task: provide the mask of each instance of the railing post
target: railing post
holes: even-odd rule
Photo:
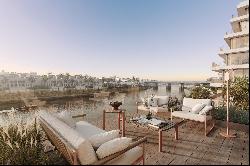
[[[120,131],[120,123],[121,119],[120,114],[122,112],[118,112],[118,128]]]
[[[122,111],[122,136],[125,137],[125,111]]]

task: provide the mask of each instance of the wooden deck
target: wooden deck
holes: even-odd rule
[[[221,122],[217,122],[215,127],[207,137],[204,136],[204,124],[202,123],[192,121],[188,121],[179,126],[179,139],[175,141],[174,134],[174,129],[170,129],[169,131],[163,132],[163,152],[158,152],[158,131],[152,132],[152,130],[139,130],[142,128],[129,124],[131,123],[126,123],[126,131],[125,133],[127,137],[138,138],[144,136],[148,136],[148,142],[145,147],[146,147],[146,164],[149,165],[211,165],[224,165],[249,165],[249,132],[244,128],[248,127],[244,125],[240,125],[232,126],[237,129],[229,131],[237,133],[237,138],[227,139],[223,137],[219,134],[221,131],[225,131],[225,127],[221,126]],[[106,130],[117,129],[117,116],[113,116],[106,117],[110,119],[106,121]],[[132,116],[136,116],[138,114],[130,114],[126,114],[127,122]],[[97,122],[94,124],[100,127],[102,126],[102,122]],[[91,119],[90,123],[94,123]]]
[[[148,138],[148,142],[145,147],[146,147],[146,157],[145,164],[148,165],[249,165],[249,137],[248,126],[236,124],[237,125],[232,126],[233,129],[229,131],[237,133],[237,138],[227,139],[224,138],[219,134],[222,130],[225,131],[225,126],[223,126],[224,122],[217,121],[215,127],[207,137],[204,136],[204,125],[205,124],[191,121],[188,121],[179,126],[179,139],[175,141],[174,134],[174,129],[170,129],[169,131],[163,133],[163,152],[158,152],[158,131],[153,132],[150,130],[140,130],[140,128],[126,122],[126,132],[125,133],[127,137],[138,138],[145,136],[149,137]],[[110,114],[106,116],[106,130],[118,129],[117,116],[118,115]],[[87,116],[83,119],[85,120],[101,128],[102,128],[102,113],[98,117],[94,116]],[[126,121],[127,121],[133,116],[139,115],[134,113],[132,114],[126,113]]]

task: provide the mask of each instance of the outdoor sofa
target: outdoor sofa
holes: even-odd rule
[[[175,117],[199,122],[204,123],[205,131],[205,137],[212,130],[215,124],[215,122],[211,114],[211,112],[213,109],[214,108],[213,103],[211,99],[198,99],[188,98],[184,97],[182,107],[181,105],[181,110],[177,111],[173,111],[175,110],[171,109],[171,121]],[[211,124],[211,128],[207,130],[208,125],[209,123]]]
[[[146,98],[146,102],[145,103],[144,99],[140,99],[143,101],[139,102],[136,102],[137,106],[137,110],[148,111],[152,112],[150,113],[155,113],[168,112],[168,106],[169,100],[169,96],[154,96]]]
[[[133,142],[131,138],[124,137],[120,137],[119,130],[114,130],[108,132],[97,127],[85,121],[74,122],[69,115],[60,116],[50,113],[44,112],[39,113],[39,119],[40,123],[48,138],[51,142],[56,148],[71,165],[125,165],[131,165],[142,162],[144,166],[144,144],[146,141],[145,137],[137,141]]]

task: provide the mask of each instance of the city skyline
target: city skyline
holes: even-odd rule
[[[226,46],[223,37],[226,32],[230,30],[230,25],[228,22],[232,14],[236,14],[235,6],[239,3],[239,0],[212,0],[206,1],[194,0],[184,1],[180,0],[176,1],[114,1],[110,0],[102,1],[32,1],[26,0],[22,1],[8,0],[0,1],[0,42],[0,69],[11,72],[36,72],[40,74],[45,74],[51,72],[57,74],[61,73],[80,74],[86,74],[97,77],[107,77],[115,75],[121,77],[137,77],[162,81],[202,81],[214,75],[211,71],[211,63],[214,61],[221,61],[217,55],[220,46]]]

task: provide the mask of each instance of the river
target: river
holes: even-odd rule
[[[48,102],[42,107],[39,109],[43,110],[47,110],[51,109],[60,111],[62,110],[66,110],[70,111],[73,115],[75,115],[83,113],[87,114],[88,118],[88,119],[92,119],[95,120],[98,118],[102,118],[102,110],[110,108],[109,103],[112,101],[120,101],[123,103],[120,107],[121,109],[125,109],[130,112],[136,110],[136,101],[140,101],[141,98],[144,97],[148,96],[152,94],[159,95],[166,95],[174,97],[174,96],[178,98],[181,101],[185,93],[187,96],[189,92],[186,88],[183,92],[179,89],[179,85],[172,85],[170,91],[166,90],[166,86],[159,86],[158,89],[151,89],[140,91],[133,91],[126,93],[121,93],[108,97],[98,100],[91,100],[84,98],[71,99],[63,100],[56,100]],[[29,112],[27,113],[19,113],[18,117],[22,116],[22,118],[28,119],[32,118],[35,114],[37,112]],[[4,114],[0,115],[0,125],[6,122],[6,119]]]

